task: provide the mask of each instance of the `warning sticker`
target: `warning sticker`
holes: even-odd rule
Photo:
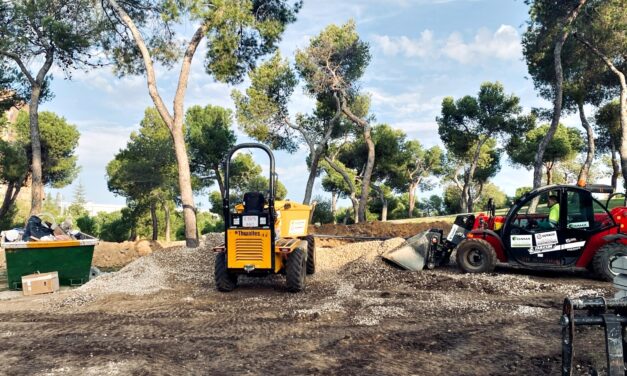
[[[290,220],[289,232],[288,236],[292,236],[301,235],[305,233],[305,230],[307,221],[305,220],[292,220],[291,222]]]
[[[532,235],[511,235],[510,238],[511,247],[514,248],[528,248],[532,247]]]
[[[550,245],[558,243],[558,239],[556,231],[550,231],[552,232],[547,232],[535,234],[535,240],[536,246],[539,246]]]

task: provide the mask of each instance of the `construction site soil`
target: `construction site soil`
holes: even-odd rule
[[[317,247],[317,273],[308,277],[306,291],[294,295],[285,291],[284,277],[240,278],[239,288],[230,293],[216,292],[213,280],[214,255],[210,249],[222,241],[222,234],[209,234],[200,248],[189,249],[181,245],[165,248],[155,246],[115,273],[105,273],[79,288],[48,295],[22,297],[17,293],[0,292],[0,375],[185,375],[190,374],[365,375],[560,375],[561,356],[559,319],[564,296],[613,295],[611,284],[592,280],[589,275],[536,273],[501,268],[492,274],[461,274],[453,264],[433,271],[411,272],[400,270],[382,261],[380,254],[401,244],[402,238]],[[575,360],[577,376],[604,372],[604,333],[599,327],[577,332]],[[388,233],[397,236],[408,236],[414,233]],[[431,223],[426,228],[439,226]]]

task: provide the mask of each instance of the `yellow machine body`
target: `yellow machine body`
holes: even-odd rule
[[[228,240],[226,245],[227,259],[227,269],[251,271],[256,270],[269,270],[277,274],[284,266],[284,257],[292,251],[299,245],[299,241],[308,235],[309,220],[312,206],[297,203],[289,201],[275,201],[276,218],[274,225],[276,240],[272,242],[272,232],[268,225],[264,228],[254,227],[230,227],[226,230]],[[244,207],[241,203],[235,206],[235,212],[240,215],[244,213]]]

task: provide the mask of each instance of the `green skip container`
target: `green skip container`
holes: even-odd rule
[[[3,241],[0,245],[5,250],[7,279],[9,289],[16,290],[22,290],[21,277],[25,275],[58,271],[60,285],[76,286],[81,285],[89,281],[91,267],[94,249],[99,240],[88,236],[82,240],[54,241],[8,242]]]

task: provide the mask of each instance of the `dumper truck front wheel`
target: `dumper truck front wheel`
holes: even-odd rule
[[[488,273],[493,271],[496,265],[497,259],[496,253],[494,249],[487,241],[480,239],[466,239],[460,243],[457,249],[457,257],[456,259],[459,266],[464,272],[471,273]]]
[[[302,247],[298,247],[288,255],[286,266],[286,280],[287,290],[290,292],[299,292],[303,290],[305,286],[305,278],[307,265],[306,262],[306,252]]]
[[[599,248],[593,257],[592,264],[592,268],[597,278],[606,281],[612,281],[617,274],[617,273],[613,271],[611,265],[617,259],[622,256],[627,256],[627,246],[619,243],[608,243]]]
[[[215,271],[214,275],[216,288],[220,291],[225,292],[229,292],[235,289],[237,285],[237,275],[228,271],[227,267],[226,258],[226,252],[221,252],[216,255],[215,264]]]

